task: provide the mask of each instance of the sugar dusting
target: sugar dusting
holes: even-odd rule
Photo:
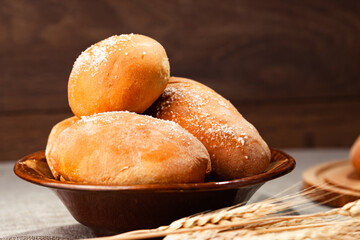
[[[81,151],[75,153],[77,161],[73,162],[78,170],[86,168],[86,174],[81,177],[81,171],[77,178],[79,182],[91,183],[91,181],[114,184],[136,184],[147,183],[148,179],[157,183],[168,177],[171,179],[179,177],[179,181],[188,181],[182,180],[183,176],[192,176],[193,173],[200,174],[200,169],[203,170],[209,161],[208,153],[203,145],[193,136],[187,131],[174,122],[165,120],[158,119],[148,116],[125,111],[114,111],[94,114],[90,116],[83,116],[73,125],[71,139],[77,139],[76,142],[80,139],[82,144],[91,146],[85,153]],[[154,169],[158,169],[155,174],[148,166],[149,161]],[[70,147],[75,145],[67,142],[63,143]],[[96,166],[96,170],[91,168],[87,169],[88,166]],[[72,148],[67,148],[66,150],[72,154]],[[194,180],[195,183],[200,180]]]
[[[167,129],[166,134],[170,139],[177,138],[181,139],[185,144],[189,145],[193,142],[195,138],[186,130],[176,123],[177,122],[167,120],[154,118],[150,116],[144,115],[140,115],[136,113],[127,111],[113,111],[109,112],[98,113],[88,116],[82,116],[80,120],[75,123],[80,124],[85,124],[89,125],[91,131],[91,125],[94,124],[98,125],[103,124],[116,124],[116,122],[121,121],[127,122],[131,125],[135,125],[138,127],[150,128],[159,129],[163,129],[165,125]],[[133,116],[133,121],[136,121],[136,124],[129,121],[128,115]]]
[[[187,129],[203,143],[207,148],[214,149],[225,146],[228,152],[235,148],[240,148],[245,146],[248,136],[243,130],[233,126],[225,120],[229,111],[232,106],[227,100],[220,97],[208,96],[198,85],[183,83],[179,84],[175,83],[174,85],[168,85],[162,96],[163,101],[157,106],[157,117],[175,121],[182,125],[188,126]],[[172,107],[181,102],[190,109],[186,114],[172,111]],[[218,113],[225,117],[219,119]]]
[[[106,64],[109,56],[116,51],[122,50],[125,43],[129,46],[136,47],[136,45],[133,39],[134,34],[130,34],[114,35],[95,44],[89,47],[79,55],[74,64],[72,72],[74,76],[78,75],[82,72],[87,72],[91,70],[92,74],[92,78],[99,71],[102,64]],[[128,55],[127,51],[124,55]]]

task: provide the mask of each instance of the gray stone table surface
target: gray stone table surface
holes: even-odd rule
[[[5,239],[71,239],[93,237],[94,235],[88,228],[84,227],[76,222],[53,192],[48,189],[26,182],[18,178],[13,172],[13,168],[15,161],[0,162],[0,238]],[[289,187],[294,186],[293,191],[301,190],[302,172],[309,167],[316,164],[341,159],[345,159],[348,157],[349,149],[331,149],[285,149],[284,151],[288,153],[294,157],[297,163],[296,169],[289,174],[280,178],[268,182],[257,191],[251,200],[251,202],[259,201],[274,195]],[[329,209],[329,207],[323,206],[319,206],[314,204],[313,208],[309,209],[304,212],[320,211]]]

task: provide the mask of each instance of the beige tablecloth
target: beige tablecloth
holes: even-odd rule
[[[15,161],[0,162],[0,239],[73,239],[91,237],[95,236],[91,230],[77,223],[72,217],[57,197],[50,190],[24,181],[15,176],[12,169]],[[297,167],[293,172],[285,176],[267,183],[262,187],[258,191],[251,200],[251,202],[262,200],[279,192],[286,188],[297,184],[293,191],[299,190],[301,186],[301,173],[310,166],[319,163],[333,160],[347,158],[349,149],[343,149],[293,150],[289,149],[285,151],[294,157],[297,162]],[[300,211],[300,213],[306,213],[326,210],[330,208],[323,206],[318,206],[314,204],[313,207],[306,210]]]

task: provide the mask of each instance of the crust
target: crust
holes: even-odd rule
[[[200,140],[204,145],[210,154],[213,170],[212,174],[216,179],[223,180],[235,179],[254,175],[263,172],[269,164],[271,156],[269,148],[256,129],[248,122],[243,117],[231,103],[211,89],[190,79],[171,77],[168,85],[163,93],[156,103],[156,113],[152,114],[158,118],[174,121],[187,130]]]
[[[55,177],[70,181],[91,184],[105,184],[110,185],[133,184],[168,183],[186,183],[203,182],[210,159],[207,150],[194,136],[174,122],[161,120],[150,117],[127,112],[107,112],[83,118],[69,125],[69,119],[63,121],[56,125],[50,135],[46,151],[47,160]],[[58,131],[61,127],[62,131]]]
[[[68,87],[68,96],[69,104],[74,114],[79,117],[86,116],[101,112],[126,110],[141,113],[147,109],[161,94],[168,82],[170,70],[169,63],[165,50],[158,42],[148,37],[142,35],[126,34],[118,36],[113,36],[97,43],[91,46],[82,53],[75,62],[69,78]]]

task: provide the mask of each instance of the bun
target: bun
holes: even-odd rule
[[[48,154],[48,150],[56,148],[56,146],[54,146],[54,143],[56,143],[58,136],[66,129],[71,126],[75,123],[80,120],[78,117],[74,116],[64,120],[57,124],[53,127],[49,136],[46,148],[46,157]],[[52,166],[56,164],[50,164],[53,163],[48,161],[48,165],[53,175],[56,179],[60,179],[60,175],[58,173]]]
[[[88,116],[97,113],[111,111],[120,111],[125,110],[140,113],[144,111],[159,97],[166,86],[169,78],[170,71],[169,62],[164,48],[156,41],[143,35],[125,34],[118,36],[113,36],[97,43],[91,46],[80,55],[75,62],[69,78],[68,87],[68,96],[69,104],[74,114],[79,117],[84,116]]]
[[[132,184],[173,183],[188,183],[203,182],[206,172],[210,170],[210,159],[207,150],[195,137],[175,123],[129,112],[106,112],[87,117],[67,119],[55,125],[50,134],[46,150],[46,158],[54,177],[58,179],[89,184],[104,184],[109,185]]]
[[[350,153],[350,160],[352,164],[356,171],[360,173],[360,137],[359,135],[357,139],[354,143],[351,148]]]
[[[202,142],[210,154],[212,167],[212,175],[219,180],[227,180],[240,178],[250,176],[261,173],[268,167],[271,156],[270,150],[255,128],[248,122],[243,117],[232,104],[214,91],[206,86],[192,80],[181,78],[171,77],[168,85],[161,96],[149,112],[158,118],[174,121],[191,133]],[[155,114],[153,111],[156,106]]]

